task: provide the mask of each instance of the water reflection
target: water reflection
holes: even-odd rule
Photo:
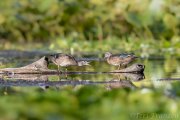
[[[134,89],[137,87],[131,82],[133,81],[128,80],[124,80],[114,79],[110,81],[105,85],[107,90],[110,90],[120,88],[129,88]]]
[[[124,79],[132,81],[139,81],[145,79],[144,73],[113,73],[111,74],[115,76],[119,79]]]
[[[137,81],[135,82],[145,79],[144,74],[123,73],[113,73],[115,74],[109,73],[105,73],[102,75],[111,75],[111,77],[110,78],[106,78],[106,80],[97,81],[93,80],[85,79],[81,79],[67,78],[74,74],[74,75],[78,75],[77,74],[73,73],[66,77],[62,76],[59,76],[55,74],[53,75],[49,75],[31,74],[24,74],[6,75],[1,75],[0,78],[0,86],[9,87],[17,86],[19,87],[32,86],[36,86],[44,88],[55,87],[68,86],[66,85],[72,86],[76,86],[81,85],[85,86],[86,85],[101,85],[105,86],[106,89],[110,90],[114,88],[129,88],[133,89],[137,87],[133,84],[133,81]],[[98,72],[94,72],[93,74],[92,72],[89,74],[93,75],[94,74],[98,74]],[[80,77],[80,73],[78,74]],[[87,73],[86,74],[87,76]],[[54,79],[56,80],[53,80]]]

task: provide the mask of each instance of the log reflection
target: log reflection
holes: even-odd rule
[[[122,73],[120,74],[117,75],[121,77],[119,78],[121,79],[115,79],[109,78],[105,80],[99,81],[86,80],[66,79],[59,78],[58,77],[57,75],[47,75],[29,74],[21,74],[23,75],[18,74],[6,76],[0,76],[0,86],[9,87],[18,86],[20,87],[35,86],[43,88],[55,87],[59,86],[57,87],[68,85],[72,86],[83,85],[104,85],[106,89],[110,90],[114,88],[123,88],[125,87],[133,89],[137,87],[133,84],[133,81],[136,81],[143,80],[144,76],[144,74]],[[52,76],[57,77],[58,79],[54,81],[50,80],[50,77],[54,77]],[[117,74],[117,73],[115,74],[116,76]]]

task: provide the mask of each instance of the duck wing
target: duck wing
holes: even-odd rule
[[[73,56],[65,54],[60,54],[56,60],[56,63],[60,63],[58,64],[62,66],[77,65],[77,62]]]

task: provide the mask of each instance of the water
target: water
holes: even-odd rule
[[[121,74],[99,73],[102,72],[110,72],[118,68],[110,65],[105,62],[92,61],[91,66],[81,67],[67,67],[68,71],[79,71],[78,75],[76,73],[65,75],[64,74],[58,75],[1,75],[0,84],[0,92],[1,96],[0,103],[0,109],[2,118],[7,119],[16,119],[20,118],[25,119],[60,119],[108,119],[141,119],[162,118],[167,119],[169,116],[173,119],[179,119],[180,117],[178,113],[180,104],[179,98],[180,94],[179,89],[180,91],[180,61],[174,57],[161,60],[146,60],[140,59],[135,62],[140,63],[145,65],[145,69],[144,74],[129,74],[125,73]],[[22,66],[38,59],[36,58],[20,59],[16,58],[1,63],[3,67],[17,67]],[[48,68],[52,69],[57,69],[57,67],[51,64]],[[83,72],[91,72],[89,73],[80,73]],[[66,70],[63,67],[62,70]]]
[[[39,83],[41,87],[45,84],[44,86],[54,87],[55,86],[81,86],[95,85],[99,86],[108,84],[112,82],[112,81],[116,81],[116,83],[118,83],[117,81],[128,81],[132,83],[135,86],[139,88],[149,87],[151,88],[156,87],[160,87],[168,85],[171,83],[178,82],[179,78],[180,78],[179,69],[179,61],[176,61],[176,64],[168,66],[166,62],[167,61],[161,60],[157,61],[155,60],[151,61],[145,60],[147,61],[140,60],[136,63],[140,63],[145,65],[145,70],[143,74],[119,73],[114,74],[110,73],[100,73],[103,72],[109,72],[114,70],[118,68],[114,66],[112,66],[103,61],[102,62],[94,61],[96,62],[91,62],[91,66],[80,67],[72,66],[74,67],[69,67],[67,68],[70,72],[75,71],[75,73],[55,75],[7,75],[9,76],[3,75],[2,79],[5,80],[11,80],[12,84],[10,83],[6,85],[3,81],[0,85],[3,86],[8,86],[13,88],[13,86],[20,87],[24,87],[28,86],[31,87],[35,86],[39,86]],[[53,65],[49,65],[51,69],[57,69],[57,67]],[[54,82],[52,86],[52,83],[45,83],[47,84],[43,83],[48,81],[53,82]],[[40,82],[38,83],[33,83],[35,80]],[[18,80],[17,85],[12,82],[17,81]],[[65,71],[65,67],[61,69]],[[63,82],[62,83],[57,83],[57,85],[56,84],[56,82]],[[23,82],[24,81],[28,84],[24,84]],[[119,88],[123,88],[121,85]],[[79,81],[83,81],[84,82],[79,82]],[[27,63],[28,61],[24,62]],[[65,82],[66,84],[63,83]]]

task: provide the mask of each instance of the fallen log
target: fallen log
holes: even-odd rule
[[[145,65],[137,63],[134,64],[128,67],[123,69],[117,70],[112,71],[112,72],[117,73],[143,73],[145,68]]]
[[[37,61],[34,62],[30,64],[23,67],[15,68],[6,68],[0,69],[0,74],[11,74],[9,75],[18,74],[81,74],[94,73],[98,73],[96,72],[60,72],[57,70],[48,69],[49,60],[48,59],[45,55],[44,57],[43,57]],[[134,64],[126,68],[122,69],[109,72],[97,72],[100,73],[143,73],[145,66],[141,64]]]
[[[43,57],[37,61],[25,66],[17,68],[8,68],[0,69],[0,74],[38,74],[45,73],[43,74],[50,73],[55,73],[59,72],[56,70],[52,70],[48,69],[48,58],[44,56],[45,57]]]

